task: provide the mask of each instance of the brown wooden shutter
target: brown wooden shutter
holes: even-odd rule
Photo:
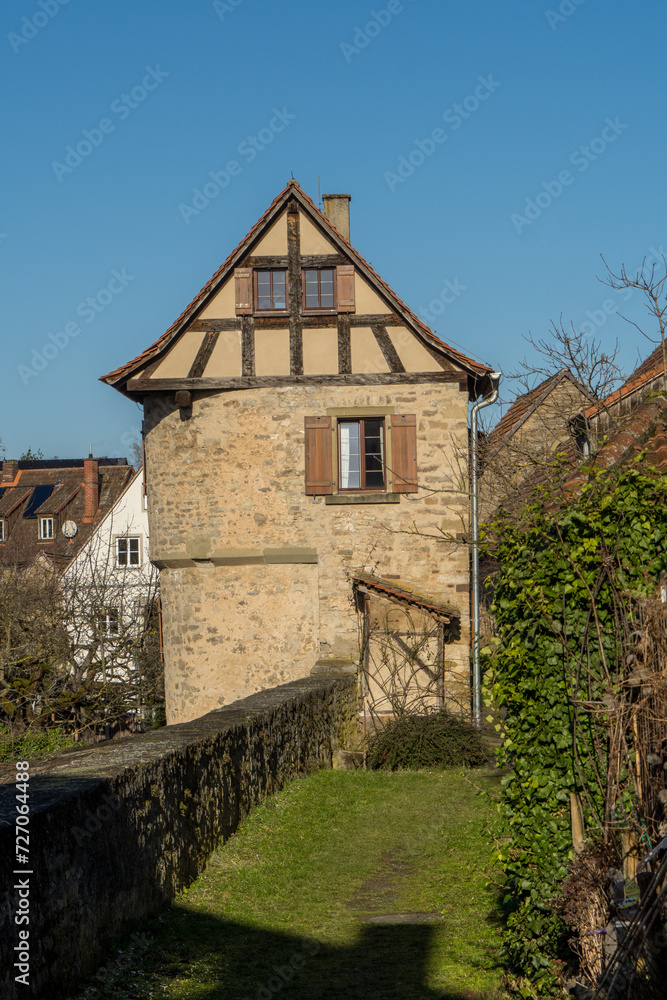
[[[305,491],[307,495],[327,495],[333,493],[331,422],[331,416],[305,416]]]
[[[234,273],[235,287],[236,315],[250,314],[253,312],[252,293],[252,270],[249,268],[236,268]]]
[[[355,312],[355,270],[353,265],[337,265],[337,307],[339,312]]]
[[[416,433],[416,415],[391,415],[391,437],[393,493],[414,493],[418,491],[417,478]]]

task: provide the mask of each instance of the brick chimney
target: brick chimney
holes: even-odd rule
[[[18,460],[4,460],[2,463],[2,477],[1,482],[4,484],[12,483],[16,477],[18,470]]]
[[[84,459],[84,522],[89,522],[93,521],[98,509],[99,497],[98,470],[98,461],[92,458]]]
[[[349,242],[350,238],[350,211],[349,204],[352,197],[348,194],[323,194],[324,213],[336,230]]]

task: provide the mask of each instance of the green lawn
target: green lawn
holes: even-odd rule
[[[303,1000],[362,997],[431,1000],[438,998],[497,998],[500,993],[498,888],[490,860],[496,816],[492,801],[476,792],[475,784],[495,794],[498,779],[489,771],[470,772],[471,783],[455,772],[406,772],[322,771],[296,782],[252,813],[239,832],[213,855],[205,872],[173,906],[138,930],[79,998],[118,1000],[145,998],[239,1000],[281,996]]]

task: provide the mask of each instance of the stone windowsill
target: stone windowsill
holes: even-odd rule
[[[334,494],[325,496],[325,504],[330,505],[365,504],[400,503],[400,494],[390,493],[367,494],[359,493],[357,494]]]

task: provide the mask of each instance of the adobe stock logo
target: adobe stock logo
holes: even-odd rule
[[[523,213],[511,213],[510,219],[517,233],[521,234],[525,228],[530,226],[564,193],[565,189],[574,183],[576,176],[568,169],[563,169],[558,173],[557,178],[542,181],[541,188],[533,198],[526,198]],[[569,163],[581,173],[585,172],[608,149],[629,126],[617,117],[613,119],[607,118],[600,135],[589,141],[587,145],[578,146],[569,156]]]
[[[49,363],[68,347],[71,341],[83,332],[83,327],[78,321],[70,320],[61,329],[47,334],[47,341],[40,350],[33,348],[30,365],[17,365],[17,371],[24,385],[28,385],[30,380],[48,367]],[[97,290],[96,295],[89,296],[78,304],[75,310],[76,316],[87,324],[92,323],[130,283],[135,277],[127,273],[126,268],[120,270],[114,269],[106,286]]]
[[[102,117],[95,128],[82,130],[82,138],[74,145],[68,145],[65,150],[64,162],[53,160],[50,167],[61,184],[65,176],[71,173],[104,142],[106,136],[115,131],[116,123],[109,117]],[[148,97],[149,93],[157,89],[165,79],[169,78],[169,73],[161,70],[158,63],[157,67],[145,66],[146,73],[141,82],[133,87],[129,93],[123,93],[110,104],[110,111],[119,121],[123,121]]]
[[[393,18],[403,12],[405,8],[399,0],[389,0],[386,7],[379,10],[370,10],[369,15],[369,21],[364,24],[363,28],[356,24],[352,43],[346,42],[341,42],[339,47],[346,62],[350,64],[354,55],[358,55],[367,48],[376,37],[392,22]]]
[[[191,218],[197,216],[231,184],[232,178],[241,175],[244,166],[239,160],[229,159],[222,170],[209,171],[208,178],[201,186],[192,189],[192,203],[179,203],[178,210],[185,223],[189,225]],[[248,136],[238,144],[236,152],[248,164],[254,161],[258,155],[272,143],[278,134],[285,130],[297,116],[290,113],[285,105],[281,109],[276,107],[272,109],[273,115],[265,127],[261,128],[256,134]]]
[[[555,31],[560,23],[565,23],[570,16],[575,13],[578,7],[582,6],[585,0],[562,0],[557,11],[550,9],[544,12],[552,31]]]
[[[395,191],[399,184],[404,184],[407,179],[433,155],[440,146],[448,141],[450,136],[447,130],[437,126],[424,138],[415,138],[414,147],[407,153],[399,156],[395,172],[388,170],[384,172],[384,178],[391,192]],[[491,96],[501,86],[501,82],[494,79],[491,73],[484,77],[478,75],[478,82],[473,92],[469,94],[459,103],[455,103],[443,112],[442,119],[450,128],[451,133],[456,132]]]
[[[243,0],[218,0],[213,0],[213,6],[221,22],[224,21],[225,15],[231,13],[245,1]]]
[[[18,53],[21,47],[27,44],[60,12],[60,8],[68,4],[71,0],[38,0],[39,9],[29,18],[25,16],[22,18],[20,34],[14,33],[9,33],[7,38],[14,52]]]

